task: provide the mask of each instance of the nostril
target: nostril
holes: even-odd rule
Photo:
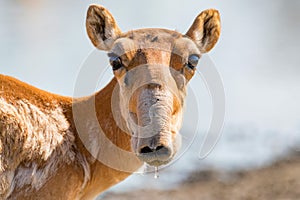
[[[155,150],[158,151],[165,148],[164,146],[160,145],[161,146],[157,146]]]
[[[147,147],[142,147],[144,148],[140,149],[140,153],[144,154],[148,153],[152,153],[153,151],[150,147],[146,146]]]

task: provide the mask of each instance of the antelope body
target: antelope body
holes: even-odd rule
[[[0,199],[65,199],[93,199],[100,193],[123,180],[136,170],[141,167],[144,162],[154,166],[164,165],[170,162],[179,147],[180,139],[178,132],[181,125],[186,86],[196,70],[196,65],[201,55],[211,50],[219,38],[220,30],[219,12],[213,9],[202,12],[185,35],[174,31],[162,29],[141,29],[122,33],[111,14],[104,7],[97,5],[91,5],[88,10],[86,24],[88,35],[92,42],[98,49],[107,51],[114,73],[114,77],[108,85],[100,91],[90,96],[76,99],[61,96],[45,92],[11,77],[0,75]],[[115,146],[118,150],[113,152]],[[123,155],[134,155],[129,157]],[[94,109],[90,109],[91,104]]]

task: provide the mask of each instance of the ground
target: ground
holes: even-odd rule
[[[150,190],[141,190],[133,192],[117,194],[115,193],[108,193],[102,198],[106,200],[151,200],[155,199],[166,200],[184,200],[188,199],[201,200],[300,200],[300,153],[292,155],[285,159],[263,168],[250,171],[246,171],[231,173],[222,173],[213,171],[195,172],[190,175],[190,178],[183,182],[181,186],[168,191]]]

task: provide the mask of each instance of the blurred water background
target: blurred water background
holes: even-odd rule
[[[203,169],[235,170],[261,167],[285,156],[290,152],[300,150],[300,58],[299,54],[300,40],[300,1],[296,0],[285,1],[281,0],[248,1],[230,0],[219,1],[165,0],[137,1],[139,0],[114,1],[44,0],[37,1],[29,0],[0,0],[0,73],[10,75],[45,90],[63,95],[72,96],[76,79],[82,63],[94,49],[87,37],[85,30],[85,16],[88,5],[92,3],[102,4],[110,10],[123,31],[146,27],[162,27],[185,33],[197,15],[206,8],[215,8],[220,11],[222,20],[222,34],[217,46],[209,54],[209,58],[214,61],[215,65],[223,79],[226,96],[226,120],[222,136],[217,145],[207,158],[201,160],[197,157],[211,118],[211,108],[210,97],[204,83],[198,74],[191,83],[182,133],[184,143],[182,156],[168,168],[161,170],[159,180],[154,179],[153,174],[147,175],[134,175],[113,189],[119,191],[143,187],[152,187],[167,188],[173,186],[188,175],[191,171]],[[107,66],[107,60],[100,59],[96,62],[100,68]],[[199,120],[199,128],[195,136],[196,125]],[[106,77],[111,78],[112,74],[109,70]]]

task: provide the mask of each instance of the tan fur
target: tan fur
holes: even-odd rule
[[[0,159],[0,177],[1,181],[0,194],[1,199],[71,199],[81,198],[85,200],[85,197],[94,198],[97,194],[127,177],[129,173],[117,171],[106,166],[94,159],[84,147],[79,137],[76,132],[72,118],[72,99],[51,94],[33,87],[7,76],[0,75],[1,95],[0,103],[1,107],[0,112],[0,126],[1,130],[0,141]],[[90,98],[102,99],[96,102],[96,106],[100,112],[97,114],[99,118],[113,121],[109,104],[112,90],[117,81],[113,80],[108,86],[94,96],[75,102],[77,104],[82,104]],[[116,125],[112,124],[105,133],[112,142],[121,148],[130,151],[130,138],[127,134],[122,132]],[[103,128],[105,122],[99,121]]]
[[[123,180],[143,164],[138,158],[148,162],[140,156],[137,151],[141,147],[150,144],[148,134],[154,131],[159,133],[155,138],[156,144],[160,143],[169,148],[172,154],[161,160],[151,161],[154,166],[168,163],[173,157],[178,149],[179,137],[178,132],[181,126],[184,101],[187,84],[196,71],[186,67],[188,56],[194,54],[199,55],[210,50],[215,44],[219,36],[220,28],[218,12],[214,10],[209,10],[200,14],[186,35],[163,29],[143,29],[122,33],[110,13],[103,6],[93,5],[88,10],[86,27],[89,36],[93,44],[98,48],[119,56],[122,61],[123,68],[113,71],[115,76],[107,86],[95,94],[88,97],[74,99],[53,94],[41,90],[8,76],[0,75],[0,199],[71,199],[92,199],[105,190]],[[109,158],[113,162],[123,165],[125,170],[113,168],[105,163]],[[104,136],[95,128],[99,124],[103,131]],[[132,158],[123,157],[130,153],[137,154]],[[91,103],[96,106],[94,111],[88,107]],[[117,147],[123,151],[114,152],[113,146]],[[90,142],[88,148],[82,140]],[[95,122],[92,117],[93,113],[97,117]],[[99,154],[103,160],[97,160]],[[150,119],[148,113],[154,116]],[[172,67],[170,71],[167,66]]]

